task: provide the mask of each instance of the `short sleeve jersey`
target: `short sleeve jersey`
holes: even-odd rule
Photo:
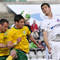
[[[9,50],[6,46],[6,48],[0,48],[0,56],[4,56],[9,55]],[[0,33],[0,43],[7,45],[6,44],[7,40],[6,39],[5,33]]]
[[[16,43],[18,38],[20,37],[21,39],[21,41],[13,48],[18,49],[19,49],[27,53],[29,52],[29,43],[27,39],[27,35],[31,35],[29,34],[31,33],[28,27],[25,26],[21,29],[17,29],[14,27],[13,27],[7,32],[8,40],[14,42],[12,43]]]
[[[47,31],[48,36],[47,34],[48,37],[48,40],[52,40],[56,38],[54,37],[58,34],[60,34],[60,21],[59,17],[54,16],[52,19],[44,19],[46,20],[42,21],[41,28],[42,29],[46,31]]]

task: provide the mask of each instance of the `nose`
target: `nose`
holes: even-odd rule
[[[24,23],[21,24],[24,25]]]
[[[46,8],[44,8],[43,10],[44,14],[46,12]]]
[[[46,11],[46,8],[42,9],[45,11]]]

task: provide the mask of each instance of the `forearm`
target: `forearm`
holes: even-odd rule
[[[33,42],[35,42],[33,43],[37,45],[38,48],[39,46],[39,45],[36,41],[32,36],[30,36],[30,40]]]
[[[50,46],[48,42],[47,33],[48,32],[43,32],[43,36],[45,44],[46,44],[47,48],[50,48]]]

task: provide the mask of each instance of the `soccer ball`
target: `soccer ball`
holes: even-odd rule
[[[26,21],[30,19],[30,14],[28,12],[24,11],[22,11],[21,14],[23,16],[25,20]]]

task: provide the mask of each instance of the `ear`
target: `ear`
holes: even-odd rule
[[[18,24],[18,22],[15,22],[15,24]]]
[[[52,9],[50,8],[49,8],[50,10]]]

